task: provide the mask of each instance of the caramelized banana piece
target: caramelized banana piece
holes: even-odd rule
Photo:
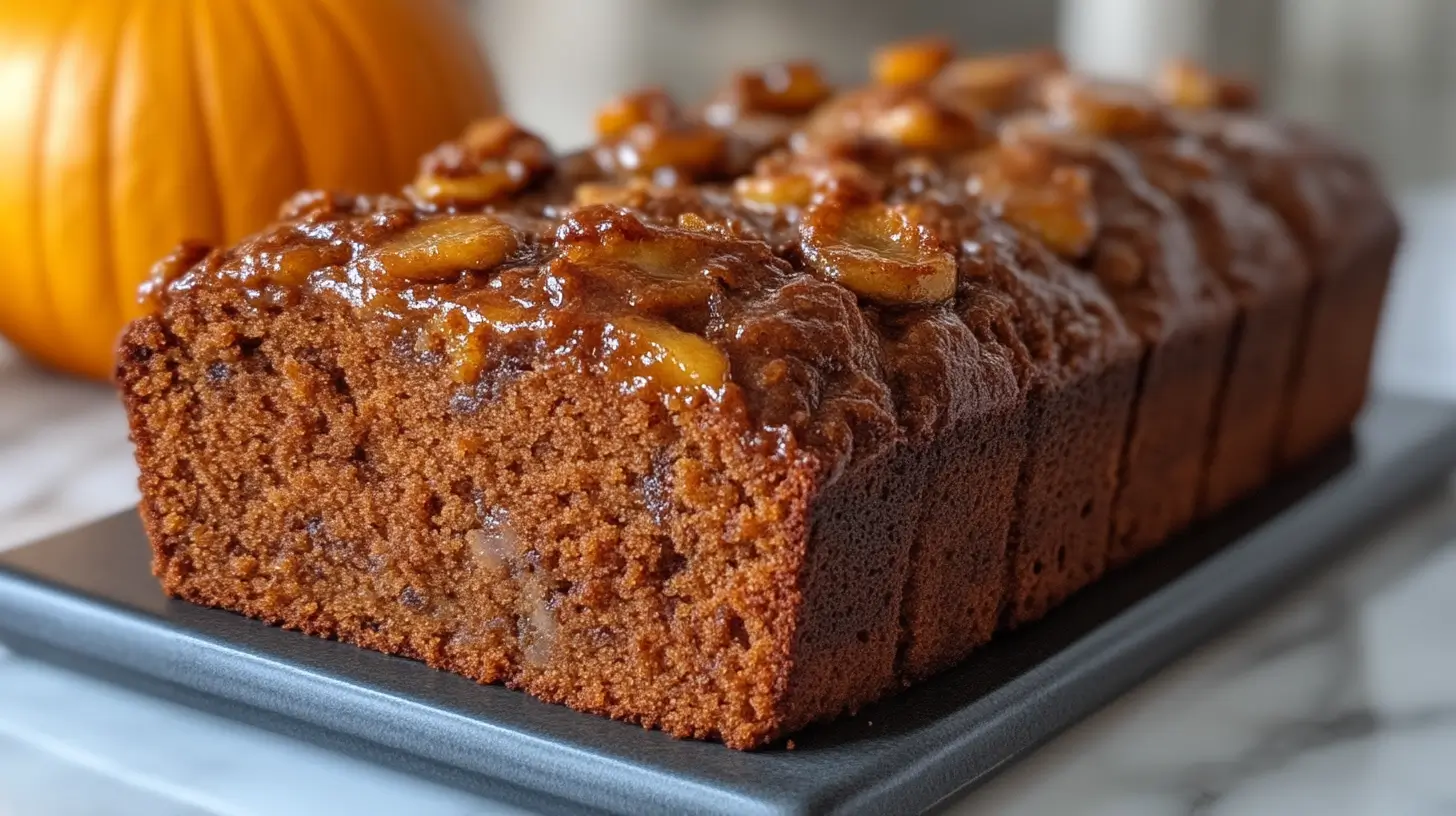
[[[1218,77],[1204,67],[1189,60],[1174,60],[1166,64],[1160,72],[1156,86],[1157,95],[1166,103],[1180,108],[1196,110],[1218,109],[1237,110],[1252,108],[1258,104],[1258,95],[1253,86],[1243,82]]]
[[[579,210],[577,216],[557,231],[557,242],[563,259],[598,286],[614,290],[620,301],[645,314],[662,314],[703,308],[717,290],[714,261],[722,240],[704,218],[689,215],[679,228],[650,226],[624,211],[604,206]]]
[[[624,137],[633,127],[644,124],[665,125],[679,120],[680,114],[675,102],[661,88],[648,88],[619,96],[598,109],[595,118],[595,127],[598,136],[603,139],[616,139]]]
[[[1166,131],[1168,124],[1156,97],[1144,88],[1118,83],[1096,81],[1066,74],[1048,78],[1042,85],[1043,101],[1052,120],[1077,132],[1115,139],[1151,136]]]
[[[630,178],[620,182],[584,182],[576,186],[573,192],[572,206],[583,207],[597,205],[609,205],[629,208],[639,206],[657,189],[647,180],[639,178]]]
[[[726,96],[739,114],[766,114],[782,116],[797,116],[808,112],[828,98],[832,91],[815,64],[805,61],[794,61],[736,74],[731,82]]]
[[[854,157],[883,148],[921,152],[959,152],[975,146],[989,138],[981,113],[959,109],[940,101],[923,85],[873,87],[839,97],[818,108],[791,141],[796,154],[826,157]]]
[[[954,46],[945,38],[926,38],[892,44],[881,48],[873,54],[871,62],[871,75],[877,84],[891,86],[916,84],[932,80],[954,57]]]
[[[800,227],[801,245],[806,262],[822,276],[839,283],[867,300],[887,305],[915,305],[950,301],[955,293],[957,265],[953,256],[925,226],[917,222],[906,209],[877,203],[847,206],[837,200],[813,205],[806,212]]]
[[[1002,113],[1026,104],[1032,88],[1045,77],[1065,71],[1066,65],[1061,54],[1051,49],[1027,52],[964,58],[951,63],[938,73],[932,83],[933,93],[948,104],[963,110]]]
[[[873,198],[881,185],[873,179],[862,165],[852,162],[834,159],[799,158],[790,161],[776,157],[759,163],[753,175],[739,177],[734,184],[734,193],[740,200],[753,207],[767,210],[806,207],[818,196],[836,195],[846,198]]]
[[[719,391],[727,383],[729,362],[719,349],[703,337],[678,329],[667,322],[631,315],[613,319],[604,333],[616,372],[630,387],[637,388],[654,384],[671,393],[685,394],[700,389]]]
[[[458,141],[441,146],[422,161],[421,170],[407,192],[416,201],[435,206],[476,206],[500,202],[507,199],[550,171],[553,165],[552,153],[540,138],[522,129],[507,117],[498,116],[473,123]]]
[[[601,167],[625,176],[654,177],[660,172],[669,171],[668,184],[713,170],[724,160],[727,139],[723,133],[705,123],[684,118],[672,99],[659,89],[649,89],[625,95],[609,103],[599,110],[596,121],[599,143],[593,153]]]
[[[1097,236],[1099,225],[1090,171],[1083,167],[1055,162],[1032,145],[1003,145],[984,154],[976,161],[977,170],[968,179],[968,190],[1008,222],[1038,237],[1055,253],[1069,259],[1079,258],[1089,251]]]
[[[765,176],[743,176],[734,181],[734,192],[739,199],[753,206],[771,209],[806,207],[812,200],[815,192],[814,181],[807,175],[796,172]]]
[[[402,283],[449,281],[465,270],[486,270],[500,265],[520,247],[520,236],[512,226],[493,216],[485,214],[451,214],[422,219],[371,251],[361,259],[366,266],[386,279]]]
[[[352,253],[348,245],[340,243],[314,243],[261,251],[256,258],[256,268],[271,282],[293,287],[302,283],[314,272],[326,267],[344,265],[352,259]]]
[[[669,168],[684,171],[690,175],[710,170],[722,159],[726,145],[725,137],[721,132],[704,125],[663,126],[652,124],[644,124],[632,128],[616,146],[617,166],[625,171],[648,173]]]
[[[711,253],[711,245],[699,237],[686,232],[647,225],[629,213],[604,206],[593,208],[558,231],[557,239],[566,260],[586,268],[620,265],[629,266],[649,278],[664,281],[686,281],[701,277],[702,264]]]
[[[971,147],[981,138],[982,132],[975,120],[936,102],[930,96],[909,96],[876,113],[867,123],[867,131],[880,140],[914,151],[956,151]]]

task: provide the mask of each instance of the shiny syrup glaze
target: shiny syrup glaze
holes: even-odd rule
[[[398,197],[303,193],[286,205],[277,224],[227,250],[185,245],[158,265],[142,296],[157,309],[196,286],[232,286],[260,307],[284,307],[309,295],[343,298],[365,319],[389,322],[420,359],[444,359],[452,378],[467,385],[497,370],[567,366],[599,373],[631,392],[649,392],[668,400],[742,405],[758,428],[791,433],[833,473],[907,438],[924,438],[948,421],[950,381],[965,357],[994,346],[1024,386],[1061,368],[1094,364],[1122,327],[1102,292],[1111,292],[1130,323],[1162,326],[1209,295],[1189,228],[1168,199],[1144,178],[1137,153],[1123,144],[1219,144],[1221,108],[1248,104],[1233,86],[1181,65],[1162,94],[1068,77],[1057,55],[1040,53],[956,60],[941,43],[924,42],[886,48],[874,59],[875,84],[835,95],[811,67],[800,63],[740,74],[700,110],[684,112],[657,90],[627,95],[598,112],[599,143],[577,154],[555,156],[539,139],[502,118],[481,122],[423,159],[419,178]],[[1230,172],[1215,183],[1244,185]]]

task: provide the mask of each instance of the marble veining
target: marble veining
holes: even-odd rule
[[[1275,814],[1294,813],[1355,814],[1456,813],[1456,683],[1456,631],[1450,627],[1456,603],[1456,490],[1455,486],[1323,576],[1292,592],[1291,598],[1176,665],[1075,728],[952,809],[963,814]]]

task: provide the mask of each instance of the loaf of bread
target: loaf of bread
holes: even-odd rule
[[[869,87],[836,93],[805,63],[741,73],[702,106],[684,110],[656,90],[623,96],[597,113],[598,143],[562,156],[507,119],[485,120],[423,159],[418,179],[399,195],[299,194],[273,226],[229,249],[185,245],[160,263],[141,295],[149,310],[121,338],[117,368],[141,471],[142,513],[161,583],[171,595],[401,656],[585,710],[747,749],[863,705],[962,660],[1002,629],[1032,622],[1070,595],[1345,433],[1363,400],[1376,323],[1399,232],[1391,208],[1366,163],[1322,135],[1254,115],[1248,89],[1179,64],[1152,91],[1072,76],[1054,53],[958,59],[943,44],[921,41],[878,52]]]

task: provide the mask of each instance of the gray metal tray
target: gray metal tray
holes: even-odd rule
[[[1260,493],[1074,598],[1040,623],[1003,637],[955,669],[849,718],[796,735],[797,749],[739,753],[715,744],[686,741],[544,703],[499,687],[487,687],[404,660],[277,629],[232,614],[167,600],[149,574],[149,553],[136,516],[129,512],[0,556],[0,638],[14,649],[527,807],[548,811],[747,813],[908,813],[930,809],[989,776],[1320,568],[1384,517],[1438,485],[1456,464],[1456,406],[1388,397],[1373,402],[1350,439]]]

